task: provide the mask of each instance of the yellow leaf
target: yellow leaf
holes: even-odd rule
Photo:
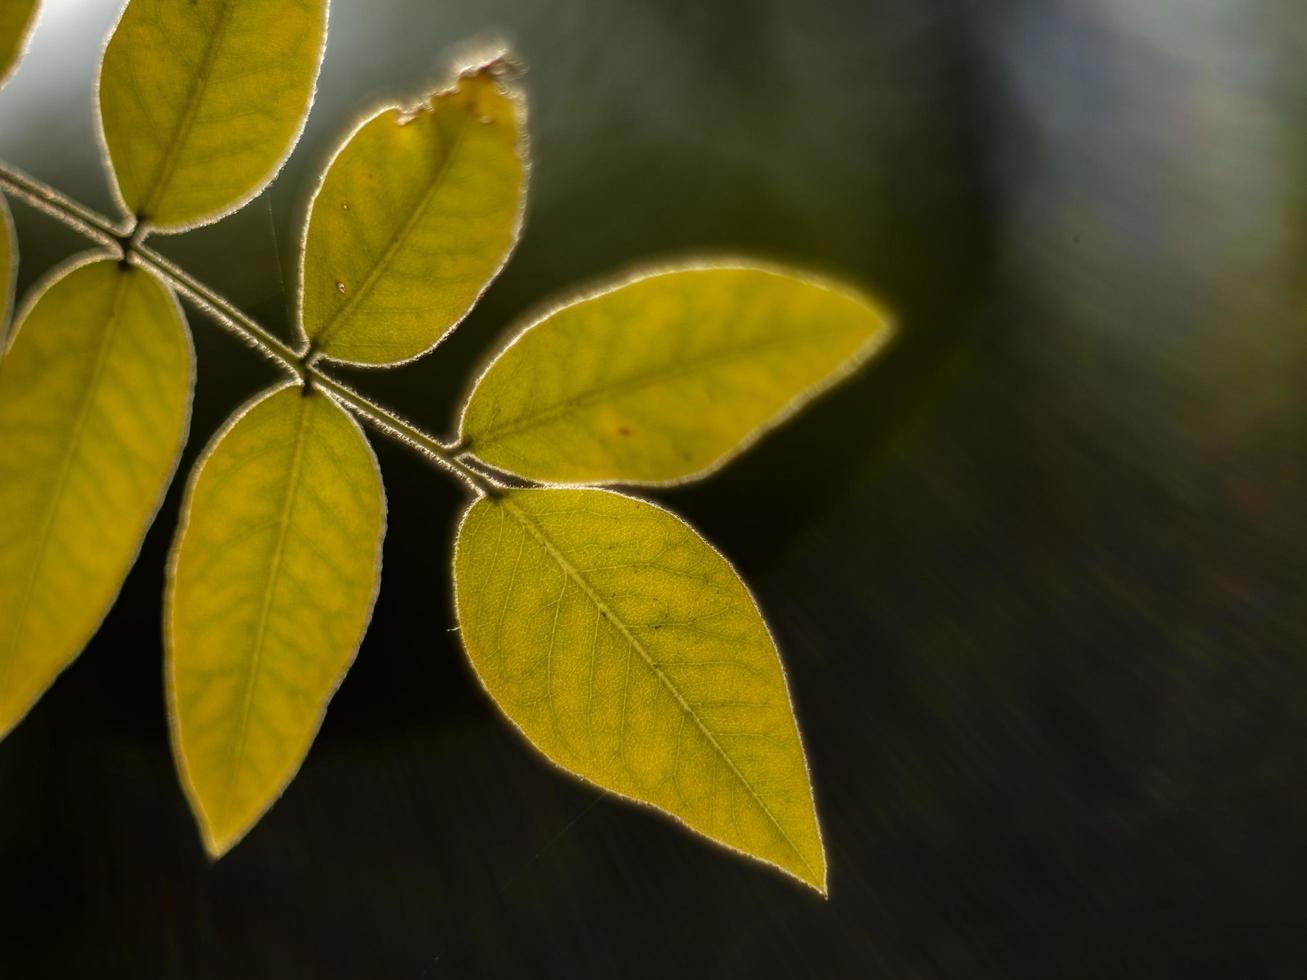
[[[100,71],[99,98],[102,129],[123,206],[157,231],[176,232],[211,221],[241,206],[263,189],[281,167],[302,130],[312,98],[325,42],[328,0],[190,0],[130,0],[108,44]]]
[[[169,482],[187,432],[194,370],[190,338],[175,298],[150,273],[96,256],[55,275],[20,321],[0,365],[0,737],[9,731],[92,636],[116,596]]]
[[[37,0],[3,0],[0,4],[0,85],[8,80],[22,56],[35,23],[38,6]]]
[[[680,269],[651,274],[565,305],[525,328],[486,370],[469,397],[461,422],[462,442],[476,457],[498,468],[539,481],[565,483],[669,483],[704,475],[729,459],[860,364],[883,344],[891,332],[886,316],[866,300],[834,288],[766,269],[724,266]]]
[[[0,348],[2,348],[10,317],[16,279],[18,256],[17,243],[11,213],[4,195],[0,195]]]
[[[512,490],[476,501],[465,514],[457,539],[454,567],[456,603],[462,638],[478,676],[505,713],[546,757],[565,769],[618,794],[660,809],[710,838],[780,868],[824,893],[826,868],[805,762],[777,650],[750,594],[728,563],[680,519],[652,505],[605,490]]]
[[[277,389],[240,412],[212,442],[189,483],[170,569],[165,600],[168,691],[174,750],[181,777],[210,856],[222,856],[253,826],[294,777],[321,723],[327,704],[353,660],[367,626],[380,579],[380,550],[385,520],[384,494],[375,458],[356,423],[328,397],[291,386]]]
[[[333,360],[368,365],[392,364],[413,358],[432,348],[464,316],[503,265],[519,233],[523,205],[525,164],[518,97],[500,83],[504,65],[497,61],[464,72],[453,87],[410,109],[388,108],[364,122],[337,151],[312,202],[302,257],[301,325],[313,347]]]

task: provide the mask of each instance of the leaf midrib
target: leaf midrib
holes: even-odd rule
[[[186,104],[174,130],[162,163],[150,190],[141,206],[144,218],[149,218],[152,211],[156,209],[160,198],[164,196],[192,127],[209,80],[215,58],[224,38],[235,0],[226,0],[223,5],[198,70],[190,88]]]
[[[505,496],[493,500],[487,499],[489,503],[502,505],[539,544],[567,576],[572,579],[597,608],[618,630],[675,699],[685,715],[692,719],[701,732],[785,841],[815,881],[820,877],[769,807],[712,732],[694,710],[675,685],[615,611],[598,593],[581,571],[566,558],[534,519]]]
[[[310,395],[302,399],[296,426],[295,444],[288,473],[278,529],[274,541],[271,564],[266,577],[266,582],[258,620],[256,624],[253,655],[243,690],[241,713],[223,795],[223,804],[229,817],[232,789],[243,761],[255,691],[261,669],[271,608],[283,559],[290,521],[298,494],[298,486],[303,458],[304,436],[311,410]]]
[[[485,429],[480,433],[464,433],[466,450],[475,454],[479,447],[493,446],[511,437],[546,424],[572,411],[587,408],[614,395],[627,394],[695,374],[701,371],[742,360],[758,354],[805,346],[812,342],[811,335],[780,340],[765,341],[740,347],[723,348],[697,359],[670,363],[666,366],[625,377],[591,389],[583,394],[565,398],[538,411],[518,416],[502,424]],[[808,391],[807,387],[797,392],[796,397]]]
[[[29,573],[4,665],[3,681],[0,688],[8,689],[15,663],[17,651],[28,624],[28,616],[37,581],[44,564],[49,541],[67,486],[74,458],[79,455],[79,449],[90,414],[90,406],[95,403],[104,375],[113,339],[119,324],[122,301],[129,272],[119,273],[115,281],[106,324],[97,350],[90,381],[84,389],[85,395],[78,408],[68,450],[64,455],[54,489],[48,499],[35,557],[29,568]]]
[[[454,139],[450,144],[438,171],[431,179],[419,202],[412,212],[392,235],[390,241],[382,255],[373,266],[359,287],[318,330],[310,339],[313,346],[325,350],[330,337],[353,313],[355,309],[375,287],[377,281],[399,251],[407,242],[420,220],[425,214],[452,167],[456,155],[469,128],[466,113],[460,115],[460,126]],[[439,111],[439,107],[433,104],[431,111],[433,115]]]

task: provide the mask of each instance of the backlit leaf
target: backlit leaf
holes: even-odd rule
[[[463,518],[454,555],[456,604],[463,642],[484,686],[508,716],[550,761],[611,791],[657,807],[714,840],[779,867],[821,891],[825,890],[825,862],[804,759],[777,650],[749,592],[726,561],[681,520],[650,504],[603,490],[514,490],[476,501]]]
[[[17,244],[11,213],[4,195],[0,195],[0,350],[7,333],[15,287],[18,255]]]
[[[540,481],[567,483],[663,483],[692,478],[715,468],[864,361],[891,333],[885,315],[861,298],[827,286],[760,268],[706,267],[659,272],[586,297],[558,309],[523,330],[480,378],[466,405],[461,424],[463,442],[476,457],[498,468]]]
[[[312,203],[302,260],[301,324],[313,347],[333,360],[374,365],[401,362],[430,350],[467,312],[504,263],[520,231],[525,167],[518,98],[501,84],[502,64],[494,62],[462,73],[454,87],[411,109],[389,108],[368,119],[346,140],[329,166]]]
[[[385,518],[384,494],[375,458],[356,423],[329,397],[291,387],[277,389],[238,414],[208,448],[188,487],[166,593],[167,674],[174,749],[182,780],[209,854],[219,857],[234,845],[273,803],[296,773],[321,723],[328,702],[352,662],[369,620],[380,577],[380,550]]]
[[[20,60],[35,22],[38,8],[37,0],[1,0],[0,5],[0,85],[7,81]]]
[[[265,187],[288,156],[303,127],[312,98],[325,41],[328,0],[130,0],[107,46],[100,74],[99,95],[102,128],[121,199],[126,209],[160,231],[179,231],[215,219],[239,207]]]
[[[187,433],[194,369],[190,338],[174,296],[149,273],[98,257],[57,275],[18,324],[0,366],[0,736],[9,731],[92,636],[116,596],[170,480]]]

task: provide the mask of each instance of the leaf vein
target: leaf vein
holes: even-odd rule
[[[634,650],[673,696],[681,708],[693,721],[713,749],[810,873],[817,874],[804,854],[723,746],[651,655],[638,640],[622,619],[618,617],[588,580],[553,543],[536,521],[508,499],[495,501],[516,518],[524,530],[524,538],[528,532],[541,547],[578,586],[589,599],[602,610],[627,641],[628,658]],[[619,753],[623,751],[630,663],[628,659],[626,684],[624,682],[621,727],[619,733]],[[734,799],[732,795],[732,816],[735,820]]]

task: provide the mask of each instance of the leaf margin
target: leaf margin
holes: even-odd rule
[[[298,273],[291,318],[292,330],[302,355],[312,355],[312,359],[363,370],[386,370],[406,365],[427,356],[449,337],[472,313],[515,255],[521,242],[529,199],[533,166],[529,131],[530,111],[525,89],[514,82],[520,69],[509,47],[500,43],[455,60],[447,67],[445,80],[419,98],[406,102],[382,99],[365,109],[327,155],[315,178],[303,211],[302,227],[295,259]],[[303,313],[305,283],[304,266],[312,214],[329,173],[339,157],[358,133],[379,116],[390,111],[406,114],[416,112],[439,96],[455,93],[462,77],[491,70],[503,96],[513,104],[518,124],[515,150],[522,167],[522,183],[509,244],[499,264],[490,272],[462,315],[449,325],[431,345],[406,358],[381,363],[357,361],[314,352],[313,341],[304,326]]]
[[[46,0],[36,0],[22,32],[18,36],[11,62],[0,71],[0,87],[6,85],[14,76],[21,66],[28,52],[35,32],[44,16],[46,4]]]
[[[371,627],[382,583],[385,539],[389,524],[389,503],[376,450],[359,421],[334,395],[318,386],[313,392],[324,397],[347,418],[367,449],[377,474],[380,496],[381,510],[376,549],[376,575],[367,615],[354,648],[337,682],[327,693],[304,755],[247,826],[235,836],[222,843],[212,838],[204,807],[195,790],[180,742],[172,645],[172,593],[175,587],[177,566],[184,534],[190,522],[190,501],[203,467],[227,435],[254,407],[286,389],[301,387],[299,382],[288,379],[259,389],[236,408],[213,434],[192,464],[184,487],[178,518],[164,567],[163,614],[161,625],[166,718],[169,731],[169,745],[175,772],[200,835],[206,858],[210,864],[215,864],[238,845],[260,824],[298,776],[321,730],[329,706],[356,662],[364,640]]]
[[[885,305],[857,287],[810,270],[733,253],[707,253],[687,260],[666,259],[634,263],[615,273],[599,277],[565,295],[536,305],[503,331],[460,398],[454,444],[462,447],[467,439],[464,429],[469,404],[486,375],[525,335],[567,308],[614,293],[624,288],[658,276],[690,271],[758,271],[789,278],[827,291],[863,305],[880,316],[883,328],[822,379],[798,391],[778,412],[749,431],[742,440],[700,469],[679,477],[662,480],[611,478],[569,481],[541,480],[498,467],[476,456],[475,443],[460,449],[494,472],[525,479],[544,487],[564,489],[631,487],[641,489],[673,488],[707,479],[736,461],[772,433],[800,415],[807,407],[853,376],[894,343],[899,331],[898,321]]]
[[[456,571],[464,527],[473,508],[484,501],[494,502],[492,496],[479,492],[463,509],[456,524],[450,564],[454,615],[466,664],[486,699],[510,726],[530,752],[578,784],[596,788],[602,796],[609,796],[643,809],[671,822],[691,837],[768,868],[813,890],[824,900],[828,900],[831,862],[824,838],[810,762],[787,669],[774,633],[753,590],[732,562],[690,521],[658,503],[633,493],[625,493],[607,486],[585,485],[543,485],[532,489],[548,492],[555,490],[585,490],[617,497],[651,507],[689,530],[708,551],[724,564],[739,582],[776,654],[782,686],[789,704],[808,788],[817,841],[823,860],[821,884],[806,879],[773,861],[713,837],[694,827],[681,817],[652,803],[605,786],[548,756],[532,739],[492,693],[475,665],[462,637],[462,625],[458,615],[459,580]]]
[[[189,386],[185,402],[186,412],[181,427],[179,444],[172,465],[144,524],[136,546],[126,567],[126,571],[83,646],[55,671],[49,683],[8,727],[0,727],[0,742],[4,741],[27,717],[65,672],[77,662],[102,628],[109,614],[117,605],[127,578],[138,562],[149,532],[153,527],[174,483],[191,436],[191,427],[194,420],[194,397],[197,381],[197,359],[193,335],[183,307],[175,289],[154,272],[136,263],[132,263],[134,269],[151,278],[167,296],[180,324],[189,356]],[[0,336],[0,360],[8,355],[24,323],[41,298],[62,279],[83,267],[102,261],[122,262],[120,256],[106,247],[95,247],[74,254],[50,269],[30,286],[14,313],[7,336]]]
[[[332,0],[323,0],[323,33],[308,99],[302,116],[282,155],[251,191],[225,208],[207,217],[187,223],[163,226],[147,223],[149,234],[176,235],[216,223],[243,209],[267,190],[282,172],[302,139],[318,95],[318,86],[329,40]],[[111,199],[124,219],[120,224],[125,228],[132,226],[136,220],[135,213],[126,203],[113,165],[104,124],[101,97],[101,83],[107,51],[132,1],[123,0],[121,8],[100,47],[92,89],[93,129],[101,167],[106,177]]]

